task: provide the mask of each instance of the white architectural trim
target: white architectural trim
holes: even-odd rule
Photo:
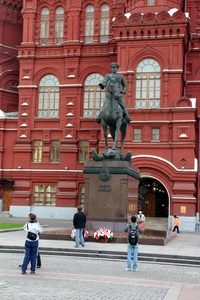
[[[71,169],[70,171],[69,167],[66,172],[66,169],[61,170],[53,169],[27,169],[23,168],[23,164],[20,165],[22,165],[20,171],[20,173],[24,171],[25,172],[42,172],[46,173],[53,172],[59,173],[68,172],[72,172],[81,173],[84,171],[80,170]],[[0,169],[1,173],[3,171],[7,172],[8,170],[8,172],[12,171],[15,172],[19,172],[19,169],[17,168],[15,169]],[[36,164],[37,166],[37,163]]]
[[[148,155],[142,154],[144,155],[140,155],[132,156],[131,159],[134,160],[136,158],[147,158],[159,160],[164,162],[171,166],[172,168],[179,172],[195,172],[197,171],[198,161],[195,157],[194,160],[194,168],[192,169],[182,169],[184,168],[179,169],[176,167],[169,161],[161,157],[152,155]]]

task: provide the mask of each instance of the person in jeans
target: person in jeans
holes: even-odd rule
[[[37,257],[38,253],[38,245],[39,235],[42,231],[43,233],[43,228],[37,223],[36,216],[35,214],[31,214],[29,215],[28,216],[28,222],[24,225],[23,229],[27,232],[26,236],[25,245],[25,254],[23,262],[21,267],[22,269],[22,274],[26,274],[27,267],[30,261],[31,263],[31,274],[35,274],[36,262]],[[35,234],[35,240],[30,239],[28,235],[29,233],[30,232],[33,234]]]
[[[81,244],[83,248],[85,244],[85,243],[83,234],[86,222],[86,215],[84,214],[82,206],[78,206],[77,209],[77,213],[74,214],[73,221],[74,228],[76,229],[75,246],[75,247],[79,247],[79,244]]]
[[[38,265],[35,267],[40,268],[41,268],[41,257],[39,251],[38,252],[37,257],[37,261],[36,265]],[[31,217],[32,213],[31,212],[28,216],[28,222],[32,221],[31,220]],[[21,264],[17,266],[19,266],[21,269],[22,265],[23,264]],[[40,225],[40,224],[36,219],[35,222],[36,220],[39,225]]]
[[[131,270],[131,258],[133,254],[133,271],[138,271],[138,243],[135,245],[131,245],[128,239],[127,252],[127,265],[126,270],[129,271]],[[127,224],[124,230],[124,231],[128,233],[128,236],[131,229],[135,230],[136,229],[139,236],[139,233],[143,233],[143,231],[140,227],[136,222],[137,221],[137,217],[133,216],[131,218],[131,224]]]

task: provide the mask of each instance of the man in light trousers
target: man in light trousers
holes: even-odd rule
[[[73,221],[74,228],[76,229],[75,246],[75,247],[79,247],[80,243],[81,244],[83,248],[85,244],[84,237],[84,232],[86,221],[86,216],[83,212],[83,210],[82,206],[78,206],[77,209],[78,212],[74,214]]]
[[[135,245],[131,245],[128,239],[127,252],[127,265],[126,270],[129,271],[131,270],[131,258],[133,254],[133,271],[138,271],[138,243]],[[127,224],[124,230],[124,231],[128,233],[128,236],[131,230],[135,230],[136,229],[138,234],[141,233],[143,233],[143,231],[140,227],[140,226],[136,224],[137,218],[134,216],[132,216],[131,219],[131,224]]]

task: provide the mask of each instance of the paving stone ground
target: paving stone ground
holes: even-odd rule
[[[126,263],[122,261],[99,260],[88,258],[54,256],[42,255],[42,269],[36,269],[36,275],[31,275],[28,269],[26,275],[22,275],[18,264],[20,264],[23,258],[21,254],[14,254],[0,253],[0,300],[30,300],[34,299],[43,300],[63,300],[65,299],[76,300],[80,299],[85,300],[125,300],[129,299],[146,300],[200,300],[200,268],[196,267],[191,267],[168,265],[150,264],[139,262],[139,272],[125,271]]]
[[[42,255],[42,268],[36,270],[36,275],[31,275],[29,269],[26,275],[22,275],[19,266],[24,255],[15,253],[11,254],[4,253],[0,253],[0,300],[69,300],[75,300],[79,299],[84,300],[125,300],[129,299],[146,300],[200,300],[200,268],[192,266],[181,266],[139,262],[139,272],[125,271],[126,265],[126,261],[114,261],[75,257]],[[139,249],[140,253],[152,254],[156,255],[160,254],[181,255],[188,257],[200,257],[200,235],[192,233],[180,233],[177,237],[164,246],[157,246],[139,245]],[[0,246],[15,247],[24,245],[24,241],[25,235],[23,231],[16,232],[0,232]],[[126,251],[126,244],[100,244],[95,242],[86,244],[86,249],[90,251],[98,250],[117,251]],[[51,248],[74,249],[74,241],[48,240],[40,240],[40,247]],[[72,228],[72,222],[60,220],[40,220],[42,224],[48,224],[50,230],[57,228],[64,229],[68,229]],[[9,221],[25,223],[26,217],[21,220],[14,218],[9,218]],[[8,222],[2,218],[0,217],[0,222]]]

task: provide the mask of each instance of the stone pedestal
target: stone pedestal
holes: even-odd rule
[[[137,168],[127,161],[109,161],[111,160],[97,161],[92,160],[86,162],[84,167],[85,191],[84,211],[87,217],[87,229],[90,231],[94,231],[101,227],[105,227],[115,232],[123,232],[124,228],[126,225],[129,217],[137,213],[138,205],[138,187],[140,176]]]

